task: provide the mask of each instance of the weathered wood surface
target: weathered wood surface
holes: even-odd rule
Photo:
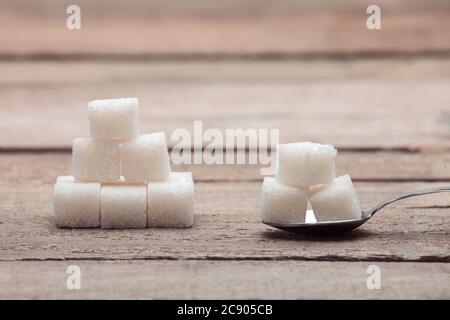
[[[90,135],[86,103],[91,99],[107,97],[138,96],[141,102],[141,132],[150,132],[162,130],[169,134],[180,127],[192,132],[194,120],[202,120],[204,131],[208,128],[228,129],[243,128],[280,129],[280,142],[313,140],[346,148],[450,148],[450,118],[449,114],[450,96],[450,59],[432,60],[424,59],[402,60],[393,59],[374,62],[370,60],[255,63],[251,62],[239,63],[91,63],[87,62],[73,63],[2,63],[0,85],[0,148],[70,148],[73,137]],[[177,144],[170,139],[170,145]]]
[[[105,0],[97,1],[80,0],[75,3],[81,7],[82,19],[82,30],[72,32],[65,27],[66,9],[69,3],[55,0],[23,0],[19,2],[1,0],[0,18],[5,32],[0,33],[0,56],[11,58],[25,57],[70,58],[82,56],[119,57],[160,57],[164,58],[190,56],[225,56],[229,55],[290,56],[357,54],[416,53],[447,54],[450,49],[450,10],[445,1],[396,1],[380,0],[376,3],[382,9],[382,30],[372,31],[366,27],[367,8],[372,2],[368,1],[348,0],[336,2],[332,1],[290,1],[267,0],[263,2],[257,0],[207,1],[162,0],[152,1],[138,0],[128,1],[125,9],[122,2]]]
[[[139,96],[141,103],[141,132],[161,131],[170,132],[183,127],[192,132],[193,120],[202,120],[204,128],[249,128],[280,129],[280,142],[311,140],[338,146],[337,173],[352,175],[364,209],[399,192],[450,184],[450,56],[450,6],[444,1],[378,1],[382,11],[382,31],[369,31],[366,27],[368,1],[346,0],[334,4],[330,1],[252,0],[237,1],[131,0],[124,6],[121,1],[77,1],[82,11],[82,30],[69,32],[65,26],[67,3],[54,0],[0,1],[0,19],[4,32],[0,32],[0,235],[0,298],[367,298],[450,299],[450,198],[448,194],[431,195],[392,204],[359,230],[341,237],[315,238],[284,233],[260,224],[257,211],[262,180],[257,165],[229,166],[186,165],[174,166],[174,170],[192,170],[196,181],[196,221],[193,229],[101,230],[79,230],[57,229],[53,223],[52,186],[56,176],[70,173],[70,148],[73,137],[89,135],[86,102],[101,97]],[[66,290],[66,266],[77,263],[82,269],[82,291]],[[371,264],[381,266],[382,290],[368,290],[366,267]]]
[[[137,259],[196,259],[240,260],[244,259],[281,260],[316,260],[419,261],[450,262],[450,230],[449,217],[450,197],[446,194],[432,195],[397,203],[387,208],[360,230],[344,236],[322,239],[294,235],[275,230],[260,223],[257,211],[261,186],[261,181],[196,182],[196,216],[194,228],[181,230],[167,229],[125,230],[69,230],[56,228],[53,219],[52,193],[54,174],[48,155],[24,157],[18,155],[15,162],[0,156],[5,173],[0,186],[1,211],[0,236],[0,260],[91,259],[113,260],[118,259],[132,260]],[[363,182],[355,184],[364,209],[390,196],[405,191],[441,185],[443,183],[421,182],[398,183],[394,182],[378,183]],[[68,165],[68,155],[58,156]],[[17,163],[7,170],[8,164]],[[396,156],[391,155],[393,162]]]
[[[436,263],[335,262],[271,261],[109,261],[69,261],[62,262],[52,261],[0,262],[0,298],[31,299],[106,299],[288,299],[449,299],[450,264]],[[67,276],[66,270],[69,265],[78,265],[81,270],[81,290],[68,290],[66,286]],[[368,275],[366,272],[368,265],[376,264],[381,270],[381,288],[377,290],[368,290],[366,283]]]

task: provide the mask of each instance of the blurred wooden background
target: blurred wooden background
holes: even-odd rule
[[[392,193],[450,183],[450,2],[443,0],[377,1],[382,13],[382,30],[368,30],[366,9],[373,1],[346,0],[342,1],[246,0],[217,1],[155,0],[108,1],[0,0],[0,234],[0,298],[121,298],[450,298],[450,198],[444,194],[409,200],[387,209],[361,230],[339,238],[316,239],[288,235],[260,224],[256,212],[262,179],[256,166],[181,166],[174,170],[192,169],[196,183],[196,226],[189,230],[60,230],[52,222],[52,185],[56,176],[70,173],[70,150],[73,137],[89,135],[86,102],[98,98],[138,96],[141,103],[141,132],[164,131],[169,134],[176,128],[192,129],[194,120],[202,120],[205,128],[279,128],[281,142],[310,140],[338,146],[338,172],[352,175],[365,210]],[[65,289],[65,267],[70,264],[79,264],[85,275],[83,289],[75,292]],[[382,290],[367,290],[365,269],[373,263],[382,268]],[[81,7],[82,30],[71,31],[66,28],[66,8],[73,3]]]

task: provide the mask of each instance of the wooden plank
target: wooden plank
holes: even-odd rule
[[[381,299],[450,299],[450,264],[434,263],[326,262],[275,261],[89,261],[39,262],[0,262],[0,299],[175,299]],[[66,269],[70,265],[78,265],[81,271],[81,290],[68,290],[66,285],[67,277]],[[368,275],[366,271],[368,266],[375,264],[380,268],[381,281],[379,290],[369,290],[366,284]]]
[[[202,120],[204,130],[209,128],[226,129],[247,128],[280,129],[280,142],[310,140],[350,148],[423,148],[428,146],[449,148],[450,141],[449,92],[450,59],[434,60],[422,59],[409,61],[395,60],[364,60],[333,62],[328,61],[261,63],[93,63],[1,63],[3,73],[0,82],[0,148],[69,148],[74,137],[90,135],[86,104],[91,99],[108,97],[137,96],[141,102],[141,132],[165,131],[170,135],[175,129],[184,128],[193,133],[194,120]],[[177,142],[170,140],[171,146]]]
[[[19,3],[2,0],[0,18],[5,29],[12,31],[0,34],[0,54],[4,57],[58,57],[84,55],[129,56],[230,55],[277,55],[330,53],[335,54],[383,52],[447,52],[450,48],[449,22],[450,10],[448,3],[438,0],[427,1],[426,5],[420,0],[411,1],[407,3],[384,0],[376,1],[382,11],[382,30],[374,31],[366,28],[366,9],[372,2],[368,1],[348,0],[337,3],[330,1],[287,1],[267,0],[262,2],[255,0],[217,2],[201,1],[150,1],[138,0],[128,1],[125,7],[122,2],[105,0],[97,1],[80,0],[76,3],[81,7],[82,19],[82,30],[70,32],[65,25],[67,4],[56,0],[24,0]]]
[[[445,182],[450,181],[450,171],[447,165],[450,161],[450,152],[416,152],[418,153],[385,151],[371,152],[365,152],[339,151],[337,159],[336,169],[338,175],[349,174],[355,181],[404,182],[424,181]],[[4,172],[1,179],[2,183],[26,182],[43,183],[49,184],[54,182],[57,175],[71,175],[71,155],[69,151],[60,153],[0,153],[0,172]],[[192,171],[195,181],[261,181],[263,177],[260,172],[260,165],[193,165],[172,165],[173,171]]]
[[[262,182],[196,182],[196,215],[194,228],[181,230],[167,229],[125,230],[69,230],[56,228],[53,219],[52,191],[54,179],[51,175],[53,161],[38,161],[36,157],[18,157],[17,164],[4,170],[0,187],[0,260],[49,259],[162,259],[227,260],[246,259],[279,260],[317,260],[418,261],[450,262],[450,227],[448,211],[450,200],[447,194],[441,194],[412,199],[394,204],[386,209],[358,231],[340,237],[314,238],[299,236],[275,230],[260,223],[257,212]],[[443,183],[412,182],[408,183],[383,183],[361,182],[355,184],[364,210],[382,200],[400,192],[429,187],[439,186]]]

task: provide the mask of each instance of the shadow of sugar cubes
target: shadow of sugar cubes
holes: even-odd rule
[[[194,202],[194,185],[191,172],[171,172],[170,162],[165,134],[161,132],[139,135],[138,124],[138,116],[139,106],[137,98],[95,100],[88,103],[91,138],[74,138],[73,145],[73,153],[72,176],[58,176],[54,188],[54,207],[57,226],[71,228],[135,228],[158,227],[189,227],[193,226]]]

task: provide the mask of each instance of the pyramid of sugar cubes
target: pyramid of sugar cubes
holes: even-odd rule
[[[58,176],[54,188],[54,204],[56,223],[59,227],[78,228],[136,228],[159,227],[191,227],[193,223],[194,203],[194,186],[191,172],[171,172],[170,162],[165,134],[161,132],[139,135],[138,124],[138,112],[139,107],[137,98],[95,100],[88,103],[88,107],[91,138],[75,138],[73,142],[72,176]]]
[[[274,177],[265,177],[264,181],[260,207],[260,214],[263,221],[277,223],[308,223],[307,212],[309,202],[317,222],[360,219],[361,211],[358,198],[353,186],[351,178],[347,175],[335,177],[335,159],[338,151],[332,146],[308,142],[300,142],[277,145],[277,170]]]

